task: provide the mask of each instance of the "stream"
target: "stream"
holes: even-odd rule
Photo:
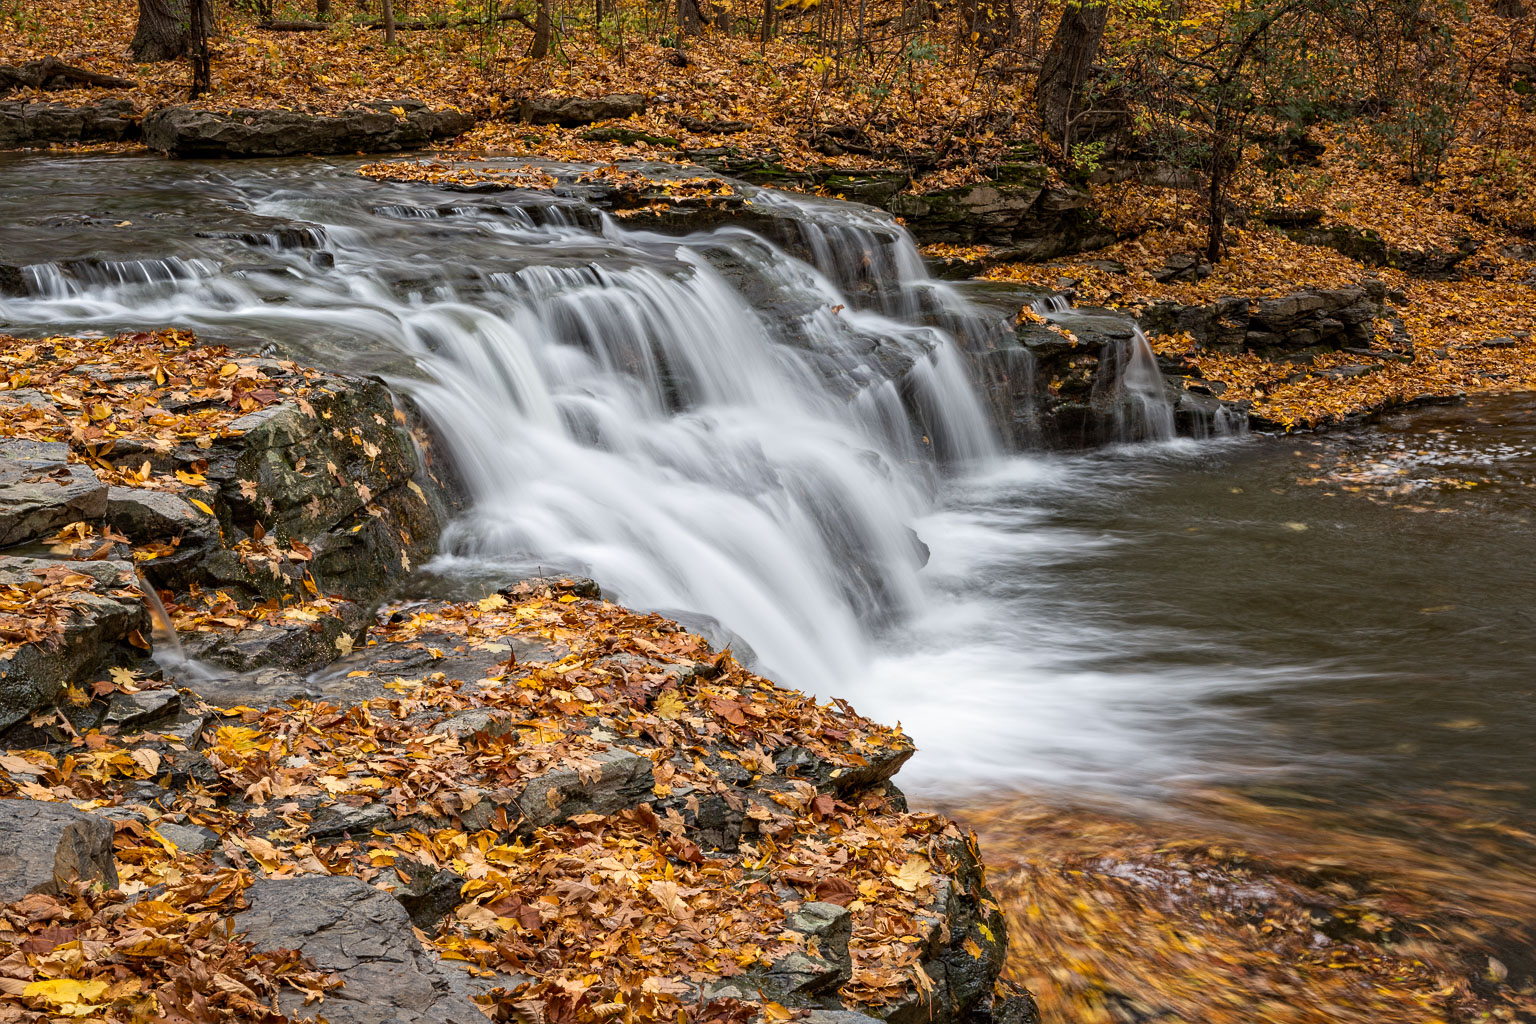
[[[0,296],[0,329],[24,335],[189,326],[205,340],[278,352],[325,367],[381,375],[420,406],[443,437],[472,499],[423,577],[437,594],[477,597],[510,574],[548,567],[593,575],[614,599],[711,628],[774,678],[905,726],[921,747],[902,784],[924,796],[962,798],[1011,788],[1156,805],[1194,786],[1236,787],[1278,801],[1322,799],[1336,806],[1410,802],[1432,792],[1491,793],[1496,813],[1514,823],[1536,819],[1536,764],[1526,748],[1536,727],[1536,410],[1522,395],[1405,412],[1350,434],[1153,441],[1074,453],[1004,453],[964,367],[963,348],[997,324],[967,304],[962,290],[927,279],[910,239],[872,212],[810,199],[759,197],[775,216],[801,221],[800,255],[730,225],[682,237],[629,229],[580,202],[519,193],[467,196],[362,180],[344,162],[173,163],[147,158],[0,157],[0,262],[19,266],[25,295]]]

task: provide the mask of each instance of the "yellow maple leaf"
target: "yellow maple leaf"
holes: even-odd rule
[[[109,986],[106,980],[85,981],[67,978],[37,981],[28,984],[23,992],[23,998],[43,1002],[69,1016],[84,1016],[94,1012],[100,1007],[94,1002],[105,994]]]
[[[891,882],[904,891],[913,892],[931,883],[933,877],[926,862],[922,858],[911,857],[896,872],[892,873]]]
[[[653,705],[653,713],[659,718],[666,720],[677,720],[687,708],[686,702],[678,691],[669,689],[657,696]]]

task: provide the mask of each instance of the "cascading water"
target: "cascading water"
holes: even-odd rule
[[[1007,310],[968,300],[965,289],[928,278],[912,239],[885,217],[857,206],[765,193],[754,198],[755,219],[779,244],[735,226],[679,237],[630,229],[582,203],[521,193],[467,197],[363,181],[324,164],[204,165],[191,185],[188,166],[145,160],[33,161],[25,173],[0,172],[0,221],[35,233],[2,257],[22,264],[22,296],[0,294],[0,327],[32,333],[180,326],[248,350],[274,344],[305,362],[382,376],[427,412],[470,492],[470,507],[451,524],[433,568],[462,597],[535,569],[589,572],[614,596],[636,606],[705,614],[745,641],[766,673],[891,722],[904,718],[926,754],[902,776],[911,783],[1087,774],[1099,778],[1187,771],[1181,744],[1140,724],[1177,686],[1199,695],[1205,679],[1091,670],[1084,665],[1128,640],[1087,626],[1081,608],[1051,606],[1027,582],[1059,557],[1089,557],[1112,542],[1073,531],[1041,532],[1035,507],[1042,497],[1123,484],[1128,474],[1049,458],[1003,458],[969,377],[977,354],[1001,353],[1031,371]],[[1156,364],[1141,338],[1115,387],[1148,397],[1148,424],[1127,434],[1164,437],[1153,399]],[[1061,301],[1043,312],[1066,323],[1083,314]],[[49,173],[63,175],[70,188],[49,188]]]
[[[351,203],[279,186],[245,200],[260,215],[311,221],[259,268],[242,269],[203,255],[90,264],[86,273],[44,265],[28,267],[28,298],[0,301],[0,321],[99,326],[185,325],[210,338],[249,334],[302,348],[318,339],[347,365],[377,364],[420,405],[447,441],[456,469],[471,491],[472,506],[449,530],[438,569],[466,573],[539,564],[590,573],[621,598],[636,605],[705,612],[747,640],[768,671],[824,694],[867,662],[862,641],[872,629],[910,615],[920,603],[921,546],[907,524],[930,508],[938,464],[985,460],[996,450],[951,338],[936,328],[901,322],[843,292],[826,273],[743,231],[729,229],[682,239],[636,231],[587,216],[591,230],[547,207],[526,212],[510,200],[435,210],[429,230],[412,202],[379,203],[376,189],[354,189]],[[834,278],[860,258],[880,268],[870,279],[898,292],[922,266],[908,238],[886,225],[882,236],[855,220],[833,220],[817,246]],[[285,234],[266,232],[244,240],[268,249],[284,244]],[[323,241],[334,256],[334,270],[304,253]],[[817,205],[794,211],[815,229]],[[413,252],[397,243],[406,218]]]
[[[1122,386],[1131,403],[1135,415],[1134,429],[1139,436],[1152,440],[1171,440],[1176,436],[1174,410],[1166,395],[1164,379],[1158,367],[1155,354],[1145,334],[1139,326],[1134,326],[1128,359],[1121,377]]]
[[[1111,376],[1112,400],[1116,401],[1119,439],[1129,441],[1167,441],[1177,437],[1174,408],[1168,397],[1164,380],[1149,340],[1138,324],[1130,323],[1130,337],[1103,354],[1115,371]],[[1037,300],[1030,305],[1035,313],[1049,320],[1071,322],[1072,306],[1064,296],[1052,295]],[[1219,419],[1214,427],[1216,433],[1223,436],[1225,419]]]

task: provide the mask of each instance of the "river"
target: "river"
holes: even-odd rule
[[[773,677],[906,726],[921,750],[901,776],[909,792],[976,812],[1024,794],[1049,806],[1113,806],[1139,820],[1188,814],[1193,793],[1219,791],[1272,808],[1322,807],[1373,829],[1431,847],[1447,819],[1405,810],[1429,800],[1461,809],[1451,819],[1498,824],[1528,854],[1523,831],[1536,816],[1536,629],[1536,411],[1523,395],[1404,412],[1352,433],[1145,442],[1074,454],[1002,452],[966,376],[959,338],[918,314],[937,305],[951,321],[986,329],[961,292],[925,278],[909,240],[874,215],[828,203],[761,197],[779,215],[803,220],[803,262],[735,227],[678,237],[631,230],[584,207],[520,194],[463,196],[359,180],[345,163],[175,164],[142,157],[0,160],[0,261],[24,265],[26,296],[0,297],[0,328],[17,333],[193,327],[203,339],[279,351],[326,367],[381,374],[426,410],[467,480],[472,498],[426,575],[435,591],[474,597],[509,574],[541,566],[588,572],[617,600],[689,615],[752,654]]]

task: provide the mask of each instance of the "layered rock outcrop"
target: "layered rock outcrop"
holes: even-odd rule
[[[79,106],[54,102],[23,100],[0,101],[0,150],[84,143],[125,141],[139,137],[139,124],[135,105],[126,99],[107,99]]]
[[[1225,352],[1252,351],[1264,355],[1278,355],[1319,348],[1368,348],[1375,337],[1375,320],[1385,315],[1386,286],[1372,277],[1358,284],[1334,289],[1306,289],[1287,295],[1261,298],[1227,297],[1206,305],[1184,305],[1167,301],[1150,304],[1141,313],[1139,319],[1149,333],[1173,334],[1187,333],[1203,347]]]
[[[143,141],[151,148],[177,157],[241,157],[393,151],[419,148],[437,140],[451,138],[471,128],[474,118],[465,112],[449,109],[433,110],[417,99],[377,100],[335,113],[319,114],[277,109],[239,109],[221,112],[182,106],[159,109],[143,119]]]
[[[7,626],[0,664],[0,727],[14,725],[116,667],[131,670],[147,656],[154,628],[143,588],[158,591],[194,651],[243,671],[276,662],[295,670],[329,662],[367,627],[368,609],[434,550],[446,509],[442,494],[421,462],[405,416],[380,381],[307,371],[291,363],[233,355],[221,349],[193,347],[187,336],[171,332],[108,339],[0,340],[0,359],[16,386],[0,395],[0,494],[0,583]],[[90,703],[65,708],[77,728],[94,727],[104,708]]]

